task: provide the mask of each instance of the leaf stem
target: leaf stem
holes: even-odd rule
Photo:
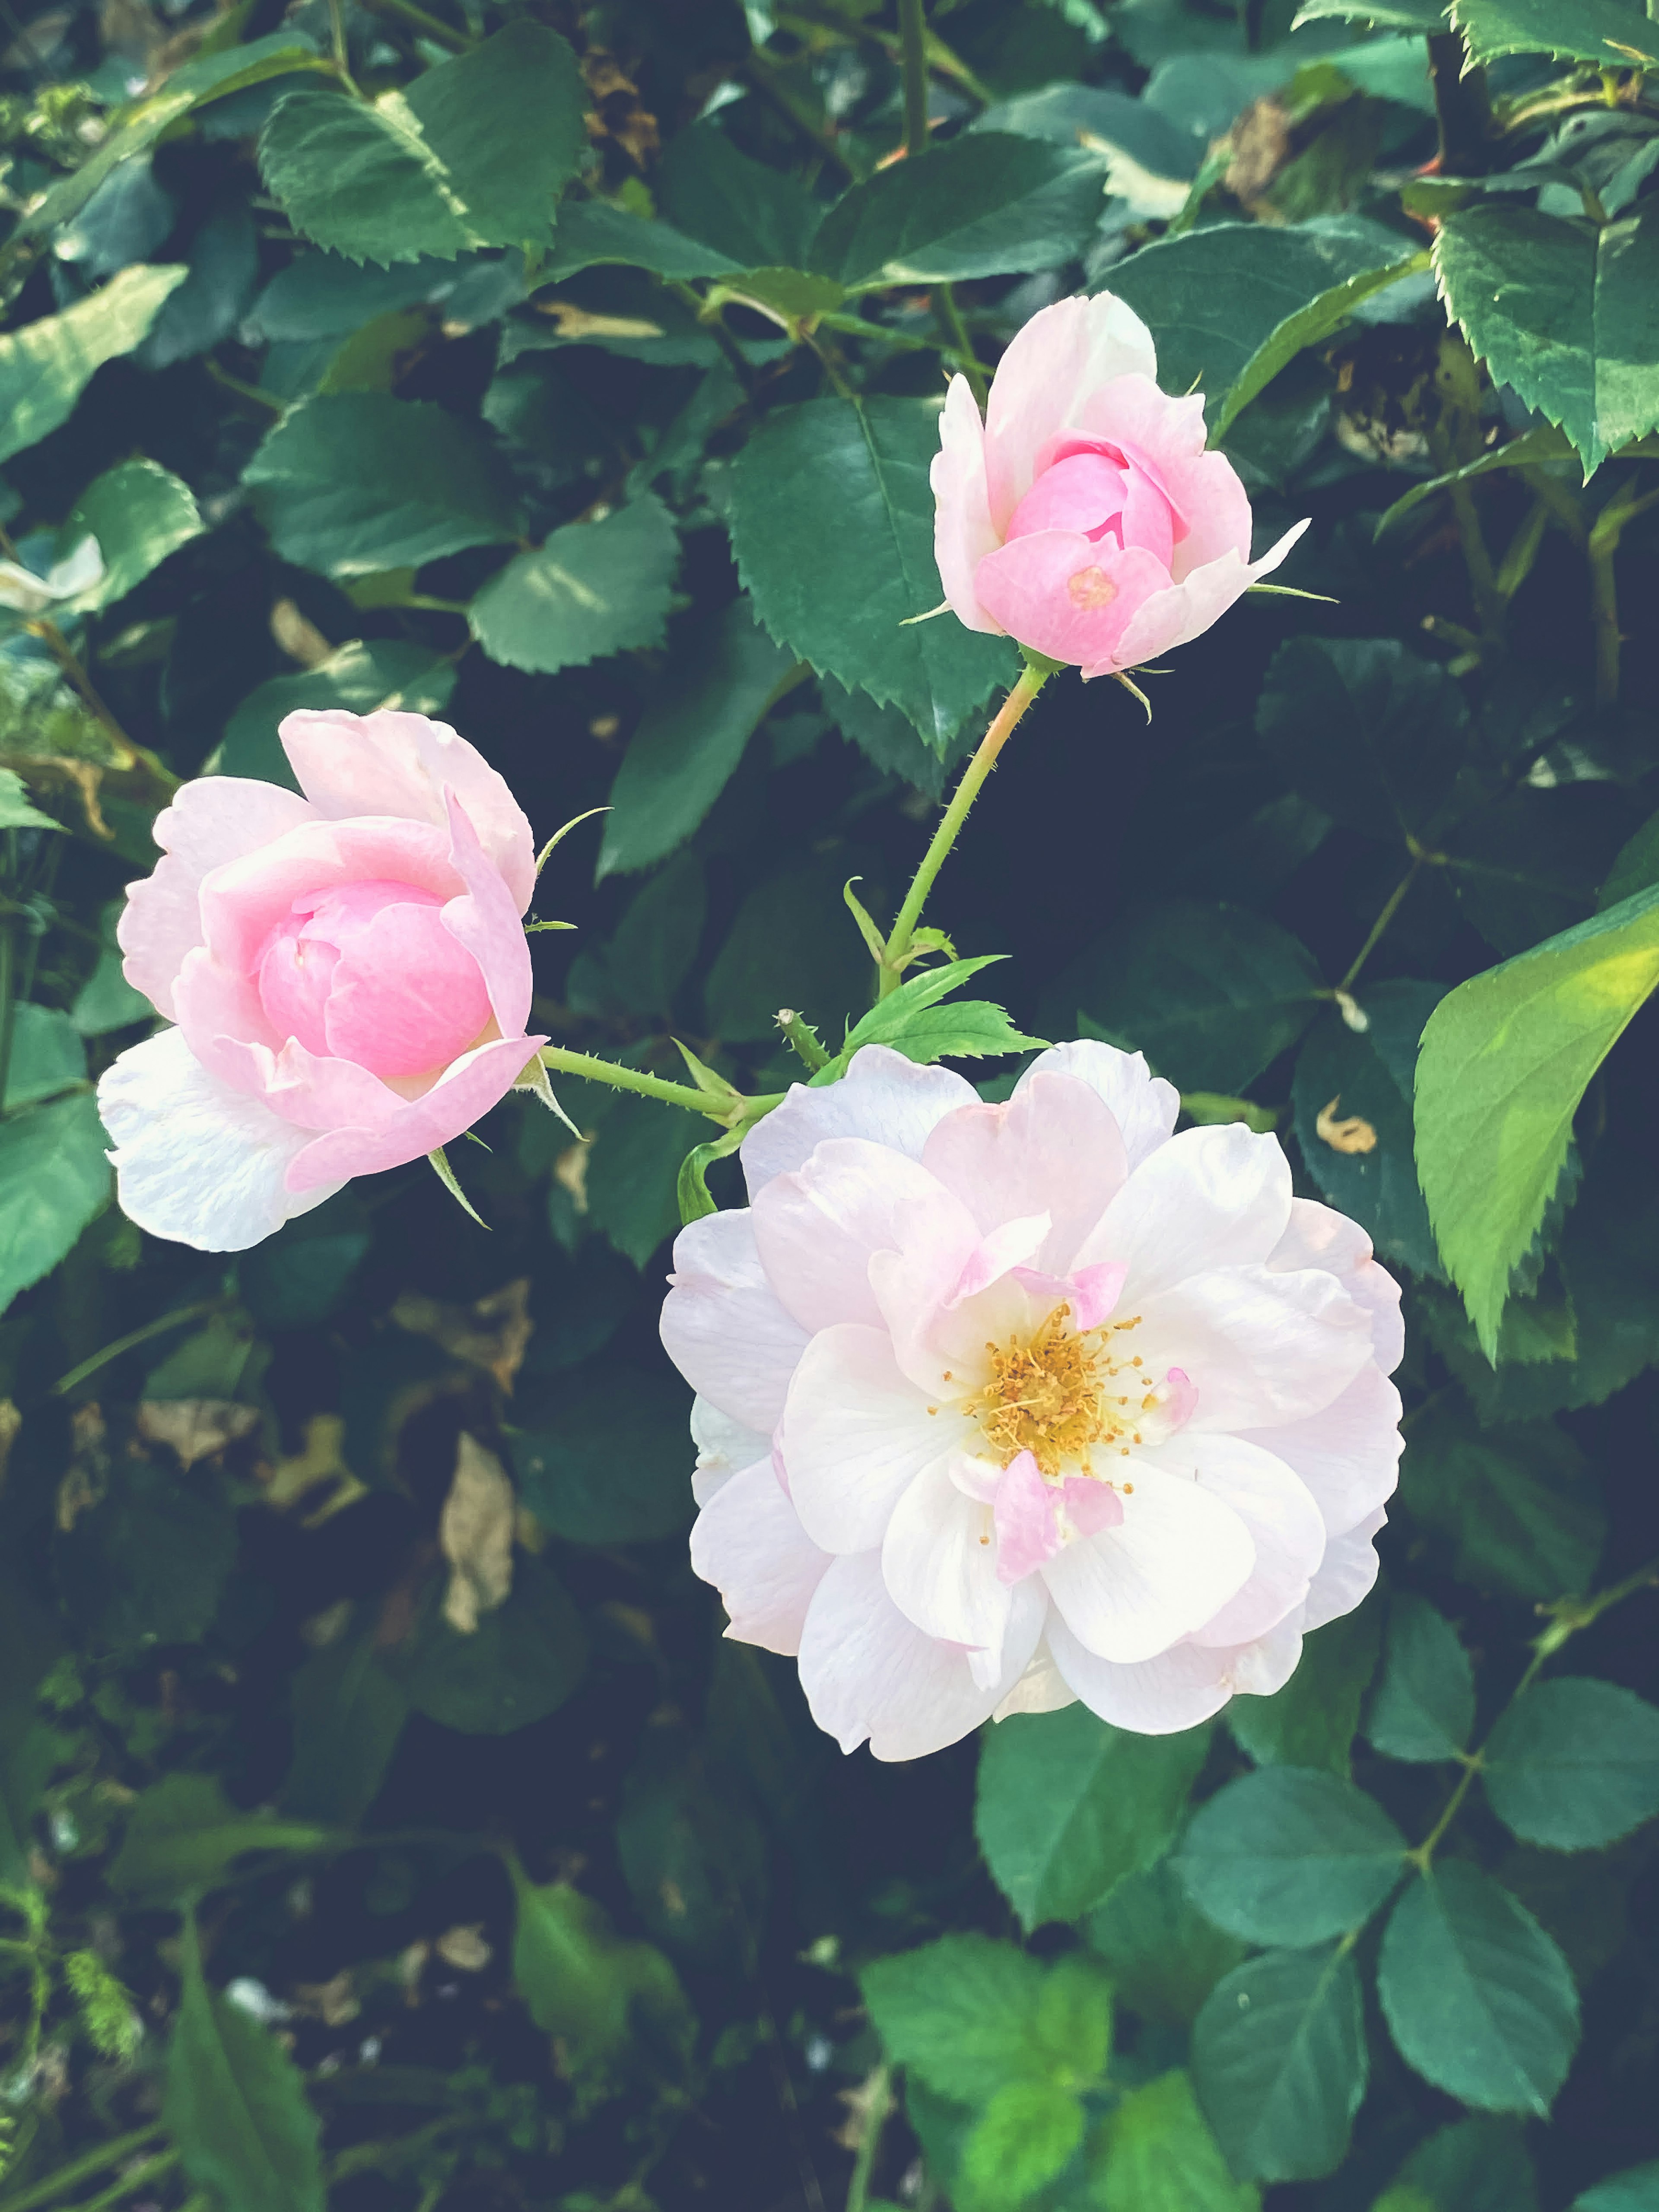
[[[73,2212],[109,2212],[137,2191],[168,2172],[179,2163],[180,2154],[176,2148],[161,2152],[136,2166],[100,2194],[73,2208]]]
[[[1057,664],[1030,654],[1017,683],[1007,696],[969,763],[922,858],[887,941],[880,967],[878,997],[885,998],[897,987],[927,897],[934,882],[1000,753]]]
[[[1410,869],[1393,891],[1337,988],[1338,996],[1351,992],[1370,955],[1382,938],[1412,887],[1422,862],[1421,857],[1413,857]]]
[[[1619,696],[1622,637],[1619,625],[1615,556],[1625,526],[1659,498],[1659,492],[1636,496],[1634,476],[1615,492],[1589,531],[1586,545],[1595,634],[1595,699],[1598,705],[1613,704]]]
[[[102,1368],[128,1351],[189,1321],[202,1318],[224,1309],[228,1301],[216,1296],[155,1316],[99,1350],[60,1377],[51,1387],[50,1396],[64,1397]],[[8,2206],[5,2212],[14,2212],[14,2208]]]
[[[927,32],[924,0],[898,0],[904,94],[904,154],[911,159],[927,152],[928,145]]]
[[[158,2121],[94,2148],[23,2191],[8,2199],[6,2212],[34,2212],[81,2182],[144,2148],[162,2133],[161,2124]]]
[[[410,0],[362,0],[371,13],[397,15],[427,37],[456,52],[468,52],[478,42],[469,34],[439,20]]]
[[[871,2078],[863,2118],[863,2125],[847,2195],[845,2212],[866,2212],[871,2179],[884,2128],[895,2106],[888,2069],[881,2066]]]

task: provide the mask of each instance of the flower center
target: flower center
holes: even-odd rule
[[[1142,1441],[1135,1425],[1139,1411],[1158,1403],[1143,1376],[1141,1357],[1115,1359],[1112,1337],[1138,1327],[1140,1316],[1103,1322],[1092,1330],[1077,1333],[1069,1327],[1072,1307],[1062,1302],[1027,1338],[1012,1337],[1006,1345],[987,1344],[990,1379],[965,1402],[976,1419],[991,1455],[1005,1467],[1029,1450],[1043,1476],[1053,1478],[1084,1462],[1093,1446],[1118,1446],[1121,1450]],[[1122,1395],[1108,1389],[1109,1383],[1128,1376],[1132,1387]]]

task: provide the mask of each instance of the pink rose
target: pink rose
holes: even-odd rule
[[[968,628],[1002,635],[1057,662],[1080,665],[1085,679],[1130,668],[1188,641],[1212,625],[1255,580],[1278,566],[1308,526],[1304,520],[1252,565],[1250,502],[1231,465],[1220,453],[1206,452],[1202,397],[1171,398],[1157,386],[1155,343],[1137,314],[1111,294],[1062,301],[1038,313],[1018,333],[996,369],[983,423],[966,379],[952,379],[941,421],[941,448],[930,473],[936,500],[935,554],[948,605]]]
[[[118,934],[127,977],[173,1024],[119,1056],[99,1085],[124,1211],[150,1232],[210,1250],[244,1250],[356,1177],[411,1162],[455,1139],[512,1087],[545,1038],[526,1035],[532,989],[530,953],[521,922],[536,880],[531,827],[502,778],[453,730],[415,714],[383,711],[363,717],[330,711],[291,714],[278,732],[305,796],[261,781],[214,776],[187,783],[154,826],[165,855],[150,878],[131,886]]]

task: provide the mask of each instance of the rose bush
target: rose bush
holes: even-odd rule
[[[125,1212],[151,1232],[211,1250],[243,1250],[356,1177],[419,1158],[454,1139],[518,1081],[545,1038],[526,1035],[532,975],[523,923],[536,878],[530,824],[503,780],[454,730],[417,714],[384,711],[364,716],[313,711],[288,715],[279,732],[301,792],[230,776],[186,783],[154,825],[165,856],[151,877],[131,885],[118,930],[126,976],[173,1025],[122,1053],[103,1076],[98,1092]]]
[[[722,1591],[734,1637],[794,1657],[815,1718],[850,1751],[866,1740],[878,1759],[911,1759],[948,1745],[989,1717],[1083,1702],[1118,1727],[1157,1734],[1194,1727],[1238,1693],[1272,1694],[1296,1668],[1303,1634],[1358,1605],[1377,1572],[1373,1541],[1395,1480],[1400,1398],[1387,1377],[1403,1352],[1399,1291],[1352,1222],[1293,1193],[1279,1144],[1236,1125],[1173,1133],[1180,1100],[1138,1055],[1084,1042],[1040,1054],[1004,1104],[983,1103],[962,1077],[868,1046],[831,1088],[796,1087],[743,1144],[750,1207],[698,1220],[680,1235],[661,1334],[699,1397],[696,1568]]]
[[[1308,526],[1299,522],[1253,563],[1251,503],[1228,457],[1206,448],[1203,395],[1170,396],[1159,389],[1152,333],[1125,301],[1104,293],[1059,301],[1031,317],[1005,351],[993,380],[983,420],[965,376],[952,377],[940,422],[941,450],[931,466],[936,504],[935,553],[949,607],[969,629],[1007,635],[1044,657],[1079,666],[1085,679],[1134,667],[1202,634],[1255,581],[1280,565]]]

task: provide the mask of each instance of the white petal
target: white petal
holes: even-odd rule
[[[1303,1628],[1315,1624],[1302,1622],[1294,1615],[1259,1638],[1227,1654],[1216,1655],[1228,1659],[1228,1678],[1236,1694],[1273,1696],[1288,1681],[1298,1664],[1303,1651]]]
[[[1194,1633],[1206,1646],[1227,1647],[1254,1640],[1301,1606],[1326,1550],[1326,1530],[1316,1504],[1306,1486],[1288,1466],[1270,1453],[1234,1437],[1182,1433],[1149,1455],[1168,1472],[1189,1467],[1203,1488],[1228,1504],[1249,1529],[1255,1548],[1255,1565],[1243,1587]]]
[[[690,1433],[698,1455],[692,1480],[693,1496],[699,1505],[706,1504],[735,1473],[769,1456],[769,1439],[726,1415],[702,1397],[694,1398],[690,1421]]]
[[[1348,1291],[1371,1315],[1375,1356],[1384,1374],[1392,1373],[1403,1356],[1405,1341],[1400,1285],[1374,1258],[1370,1240],[1357,1224],[1336,1211],[1315,1201],[1295,1199],[1286,1229],[1267,1264],[1275,1273],[1319,1267],[1336,1274]]]
[[[751,1212],[757,1246],[766,1276],[787,1310],[809,1333],[848,1321],[880,1327],[882,1313],[870,1285],[870,1261],[873,1253],[897,1249],[909,1211],[936,1202],[954,1216],[959,1212],[930,1172],[900,1152],[867,1139],[832,1138],[819,1144],[800,1170],[772,1176],[756,1195]]]
[[[1048,1212],[1050,1233],[1030,1264],[1052,1273],[1066,1273],[1083,1240],[1124,1182],[1127,1170],[1125,1146],[1115,1116],[1092,1085],[1052,1070],[1025,1079],[1006,1103],[967,1105],[945,1117],[931,1133],[923,1150],[922,1164],[962,1200],[987,1234],[1012,1219]]]
[[[1309,1632],[1355,1609],[1370,1592],[1376,1581],[1380,1566],[1373,1540],[1387,1519],[1381,1507],[1354,1528],[1329,1543],[1321,1568],[1311,1583],[1301,1625]]]
[[[1134,1170],[1081,1248],[1079,1264],[1121,1260],[1129,1267],[1121,1302],[1127,1310],[1192,1275],[1219,1268],[1267,1262],[1291,1215],[1291,1181],[1288,1163],[1277,1140],[1237,1123],[1192,1128],[1171,1139]]]
[[[1054,1662],[1045,1635],[1024,1672],[991,1717],[997,1723],[1019,1713],[1039,1713],[1060,1710],[1077,1701],[1077,1694],[1066,1681]]]
[[[1113,1663],[1091,1652],[1057,1620],[1050,1620],[1048,1641],[1062,1679],[1096,1714],[1115,1727],[1136,1733],[1162,1735],[1182,1732],[1210,1718],[1228,1703],[1234,1689],[1229,1674],[1231,1654],[1182,1643],[1151,1659],[1132,1665]]]
[[[767,1283],[757,1255],[750,1213],[745,1210],[709,1215],[683,1230],[674,1246],[674,1272],[659,1327],[668,1354],[695,1389],[729,1418],[763,1435],[770,1436],[781,1418],[790,1377],[807,1341],[805,1333],[788,1316]]]
[[[898,1500],[889,1522],[882,1549],[883,1572],[890,1594],[906,1616],[927,1634],[994,1654],[999,1662],[1010,1610],[1010,1589],[997,1578],[992,1510],[962,1492],[946,1468],[935,1465],[919,1474]]]
[[[884,1332],[846,1323],[821,1333],[811,1340],[789,1387],[780,1438],[792,1497],[812,1540],[837,1553],[860,1553],[879,1546],[897,1500],[920,1474],[934,1466],[945,1468],[971,1425],[943,1409],[930,1416],[925,1395],[901,1373]]]
[[[286,1171],[313,1135],[281,1117],[262,1101],[231,1088],[201,1066],[177,1028],[167,1028],[121,1054],[99,1082],[99,1111],[116,1147],[110,1156],[117,1170],[118,1202],[128,1217],[150,1233],[210,1251],[240,1251],[257,1244],[291,1218],[307,1212],[343,1186],[338,1182],[295,1195],[286,1188]]]
[[[732,1476],[700,1513],[690,1534],[690,1559],[695,1572],[720,1590],[729,1617],[728,1636],[791,1657],[797,1653],[809,1603],[831,1561],[829,1555],[810,1542],[769,1458]]]
[[[1099,1040],[1081,1040],[1053,1048],[1039,1055],[1015,1087],[1018,1092],[1042,1073],[1064,1073],[1085,1082],[1102,1097],[1118,1123],[1126,1149],[1127,1167],[1132,1170],[1171,1136],[1180,1109],[1180,1094],[1171,1084],[1150,1075],[1143,1054],[1127,1054]]]
[[[854,1054],[843,1078],[822,1088],[794,1084],[781,1104],[765,1115],[745,1139],[739,1151],[751,1199],[773,1176],[801,1168],[818,1143],[828,1138],[861,1137],[891,1147],[919,1160],[927,1135],[944,1115],[962,1104],[977,1103],[977,1093],[963,1077],[940,1067],[919,1066],[887,1047],[870,1044]]]
[[[1318,1505],[1330,1536],[1340,1536],[1380,1508],[1396,1488],[1403,1439],[1399,1428],[1402,1406],[1398,1391],[1376,1365],[1366,1364],[1337,1400],[1300,1422],[1246,1432],[1249,1437],[1290,1466],[1308,1486]]]
[[[1254,1547],[1249,1531],[1231,1506],[1190,1479],[1167,1473],[1140,1455],[1133,1462],[1133,1492],[1123,1495],[1124,1519],[1120,1526],[1073,1543],[1039,1571],[1060,1613],[1075,1638],[1097,1656],[1126,1664],[1152,1657],[1209,1620],[1243,1587],[1253,1569]]]
[[[1146,1300],[1120,1300],[1124,1319],[1139,1312],[1141,1324],[1121,1342],[1141,1356],[1154,1376],[1177,1366],[1189,1376],[1198,1395],[1190,1425],[1201,1431],[1252,1431],[1303,1419],[1334,1401],[1370,1358],[1369,1319],[1334,1277],[1319,1270],[1278,1275],[1261,1267],[1237,1267],[1194,1276]]]
[[[1014,1605],[1000,1678],[987,1687],[976,1683],[968,1654],[925,1635],[902,1614],[886,1590],[878,1553],[836,1559],[812,1599],[801,1640],[799,1673],[814,1718],[848,1753],[866,1740],[875,1759],[899,1761],[927,1755],[960,1740],[988,1717],[1024,1671],[1042,1632],[1043,1607],[1029,1598]]]

